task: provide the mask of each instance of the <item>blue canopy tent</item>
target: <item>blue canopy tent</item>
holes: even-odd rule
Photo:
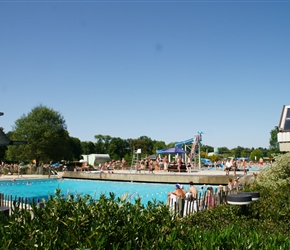
[[[160,154],[169,154],[169,161],[171,161],[170,156],[172,154],[176,154],[174,155],[181,154],[187,154],[188,152],[182,149],[177,147],[172,147],[174,148],[171,148],[163,150],[157,150],[157,153]]]

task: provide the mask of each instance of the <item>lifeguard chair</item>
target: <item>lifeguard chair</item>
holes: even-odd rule
[[[140,163],[139,160],[140,162],[141,154],[141,149],[136,149],[138,150],[133,150],[133,155],[131,165],[130,171],[133,170],[137,169],[136,168],[136,165],[137,167]]]

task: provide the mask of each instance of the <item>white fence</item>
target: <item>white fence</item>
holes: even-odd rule
[[[171,194],[166,203],[169,207],[172,212],[174,212],[178,214],[178,216],[183,217],[189,214],[204,210],[218,205],[226,203],[227,197],[227,195],[237,193],[237,189],[234,189],[230,190],[226,187],[223,186],[216,189],[215,193],[212,191],[208,190],[202,193],[199,193],[198,197],[195,199],[189,198],[180,198],[176,196],[173,194]]]

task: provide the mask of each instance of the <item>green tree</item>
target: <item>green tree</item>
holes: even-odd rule
[[[276,127],[275,129],[270,130],[269,149],[270,153],[271,154],[267,156],[272,157],[270,156],[276,153],[279,153],[280,152],[279,145],[277,137],[278,132]]]
[[[231,150],[231,152],[236,158],[240,158],[241,156],[241,154],[244,149],[244,148],[239,146]]]
[[[146,136],[142,136],[138,138],[140,140],[144,142],[144,145],[145,147],[143,152],[149,155],[156,153],[156,152],[153,151],[154,143],[154,141],[150,138]]]
[[[47,107],[41,105],[34,108],[31,112],[26,115],[24,115],[16,121],[12,131],[10,139],[14,140],[15,139],[27,141],[27,145],[22,145],[17,147],[9,146],[6,155],[7,159],[15,161],[29,161],[36,159],[37,163],[42,162],[58,161],[62,159],[67,159],[71,156],[69,144],[69,136],[64,118],[57,112]]]
[[[155,152],[157,151],[155,150],[165,149],[166,147],[166,146],[165,142],[161,141],[154,141],[153,150]]]
[[[120,160],[127,154],[130,153],[129,142],[118,137],[119,138],[112,138],[108,147],[108,154],[110,155],[111,159]]]
[[[7,149],[7,146],[0,146],[0,163],[2,159],[3,160],[5,156],[5,153]],[[0,129],[2,129],[1,126]]]
[[[149,137],[145,136],[142,136],[136,139],[129,139],[129,141],[131,152],[133,152],[133,150],[141,149],[142,155],[150,155],[156,152],[153,151],[154,143]]]
[[[103,135],[99,134],[94,136],[97,141],[95,145],[96,146],[95,149],[98,153],[102,154],[106,154],[111,140],[112,138],[112,137],[108,135]]]
[[[220,157],[216,154],[212,154],[214,155],[207,157],[213,162],[220,160]]]
[[[167,144],[166,148],[171,148],[175,147],[175,142],[171,142]]]
[[[5,147],[0,147],[0,163],[2,159],[3,160],[5,156],[5,152],[7,148]]]
[[[95,149],[97,153],[102,154],[106,153],[105,150],[105,145],[103,139],[103,135],[97,134],[99,135],[95,135],[95,139],[97,140],[95,144]]]
[[[222,147],[218,148],[218,150],[219,154],[224,155],[225,154],[229,154],[230,152],[230,150],[226,147]]]
[[[219,153],[222,158],[226,158],[234,156],[233,155],[231,150],[230,150],[226,147],[220,147],[222,148],[218,148]]]
[[[95,154],[96,152],[96,147],[94,143],[90,141],[87,142],[86,140],[85,142],[81,142],[82,152],[83,154],[87,155],[91,154]]]
[[[83,154],[83,150],[82,147],[81,142],[78,138],[72,137],[70,137],[69,141],[70,147],[69,147],[71,150],[70,149],[71,155],[68,159],[75,160],[79,160],[81,158],[81,154]],[[67,160],[66,158],[65,160]]]
[[[206,156],[209,152],[213,152],[214,151],[214,147],[202,144],[201,145],[201,151],[205,152]]]
[[[263,158],[263,151],[260,149],[256,149],[252,151],[250,155],[250,160],[253,161],[258,161],[262,156]]]
[[[240,157],[249,158],[251,150],[250,148],[243,148],[240,154]]]

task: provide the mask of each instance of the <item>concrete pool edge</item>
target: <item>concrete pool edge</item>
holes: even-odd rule
[[[14,180],[44,179],[55,179],[60,178],[77,179],[98,180],[111,181],[134,182],[163,183],[167,183],[169,184],[176,183],[187,184],[191,181],[195,184],[226,185],[231,177],[232,179],[236,178],[232,175],[226,176],[224,171],[195,171],[191,173],[173,173],[175,172],[165,173],[160,171],[152,174],[147,172],[137,173],[135,171],[125,170],[118,170],[113,173],[115,174],[109,174],[106,170],[103,174],[98,173],[80,172],[58,172],[58,175],[51,175],[49,178],[48,175],[23,175],[18,177],[18,175],[3,175],[0,177],[0,181]],[[252,183],[254,179],[253,173],[251,172],[244,176],[243,173],[237,173],[237,177],[239,177],[241,183],[247,182],[248,183]]]
[[[201,173],[158,173],[154,174],[144,173],[117,172],[113,174],[103,173],[74,172],[64,172],[62,176],[63,178],[74,179],[81,179],[96,180],[111,181],[134,182],[162,183],[176,183],[187,184],[191,181],[195,184],[225,185],[228,184],[229,178],[234,179],[234,176],[227,176],[221,173],[213,173],[213,171],[201,171]],[[250,175],[242,176],[244,175],[239,176],[241,181],[249,183],[253,181],[253,175],[249,174]]]

